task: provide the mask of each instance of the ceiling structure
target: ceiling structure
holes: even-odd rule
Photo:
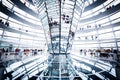
[[[1,46],[9,46],[8,43],[12,43],[16,44],[12,46],[18,47],[35,48],[44,46],[45,49],[45,46],[47,51],[47,47],[49,48],[49,52],[52,53],[70,53],[71,49],[73,51],[77,51],[81,48],[96,48],[94,49],[101,48],[110,48],[110,47],[119,49],[119,36],[117,35],[119,32],[119,17],[116,16],[119,15],[119,10],[120,2],[117,0],[110,0],[112,1],[105,0],[99,1],[101,0],[56,0],[49,0],[19,0],[10,0],[6,1],[0,0],[3,2],[1,3],[0,4],[0,11],[1,17],[5,23],[6,22],[9,21],[9,27],[4,26],[6,27],[1,26],[1,34],[2,38],[1,39],[2,43]],[[26,41],[30,42],[32,44],[26,44]],[[109,38],[105,37],[105,35],[110,37]],[[108,35],[112,35],[111,37]]]
[[[80,1],[74,0],[61,0],[63,1],[59,0],[33,0],[33,5],[34,3],[39,13],[40,19],[43,25],[44,31],[45,29],[45,34],[49,36],[48,38],[47,36],[47,40],[50,53],[69,53],[73,42],[74,37],[78,24],[80,20],[79,20],[83,11],[84,7],[84,5],[85,1],[79,0]]]

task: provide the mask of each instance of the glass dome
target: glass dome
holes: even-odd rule
[[[6,71],[1,70],[1,75],[3,71],[4,77],[0,79],[23,80],[98,80],[119,80],[119,75],[120,67],[119,69],[120,55],[120,16],[119,18],[120,12],[120,0],[0,0],[0,57],[1,65],[5,67]]]

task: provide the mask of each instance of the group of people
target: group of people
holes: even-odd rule
[[[9,50],[9,48],[0,48],[0,60],[2,60],[4,54],[5,58],[7,58]]]
[[[69,24],[71,22],[70,17],[69,15],[62,14],[62,19],[65,23]]]
[[[89,38],[89,36],[85,36],[85,40],[96,40],[98,38],[95,34],[94,37],[92,34]]]
[[[7,21],[4,23],[2,19],[0,19],[0,23],[5,25],[8,26],[9,26],[9,22]]]
[[[27,56],[30,55],[34,56],[40,53],[43,53],[43,50],[41,49],[24,49],[23,51],[25,56],[26,54]]]
[[[80,55],[81,55],[88,56],[86,55],[97,57],[100,55],[96,52],[96,49],[80,49]]]
[[[101,24],[96,25],[96,24],[93,26],[89,25],[80,27],[79,30],[83,30],[94,29],[102,27]]]
[[[50,29],[53,25],[58,25],[58,21],[54,20],[51,18],[50,17],[48,22],[49,24]]]
[[[43,53],[43,49],[38,49],[40,50],[36,49],[23,49],[23,50],[19,48],[15,48],[14,50],[10,50],[9,48],[0,48],[0,60],[4,58],[5,59],[6,57],[6,59],[10,57],[11,56],[19,56],[17,57],[21,58],[25,56],[34,56],[38,54]]]
[[[101,57],[108,57],[106,58],[111,57],[113,57],[115,60],[115,55],[119,54],[120,52],[119,50],[113,49],[80,49],[80,55],[88,56]]]

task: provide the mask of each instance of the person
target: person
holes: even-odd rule
[[[37,55],[37,49],[34,50],[34,55]]]
[[[88,50],[84,49],[84,55],[86,56],[87,51]]]
[[[25,52],[27,56],[29,55],[29,51],[31,50],[27,49],[26,48]]]
[[[5,22],[5,25],[8,26],[9,26],[9,22]]]
[[[41,54],[43,50],[41,48],[40,52],[41,50]]]
[[[19,50],[21,49],[17,48],[15,50],[15,58],[18,59],[16,58],[22,57],[19,52],[21,51]]]
[[[89,38],[85,37],[86,40]]]
[[[63,20],[65,20],[65,14],[63,14],[62,17]]]
[[[7,47],[6,52],[9,52],[9,49]]]
[[[2,19],[0,19],[0,23],[2,23]]]
[[[72,40],[74,37],[74,32],[72,32],[72,35],[71,33],[72,36]]]
[[[91,37],[92,41],[93,39],[93,34]]]
[[[25,5],[26,5],[26,2],[22,3]]]
[[[84,50],[80,49],[80,53],[82,56],[82,51]]]
[[[5,53],[5,49],[3,47],[2,52]]]
[[[2,53],[2,49],[0,49],[0,61],[1,59]]]
[[[56,21],[54,21],[53,24],[56,25],[59,23]]]
[[[16,47],[15,52],[19,52],[21,50],[17,48]]]
[[[119,51],[116,49],[113,50],[114,55],[113,56],[115,60],[117,59],[117,55]]]
[[[113,49],[113,53],[117,54],[118,50],[115,49],[114,51]]]

